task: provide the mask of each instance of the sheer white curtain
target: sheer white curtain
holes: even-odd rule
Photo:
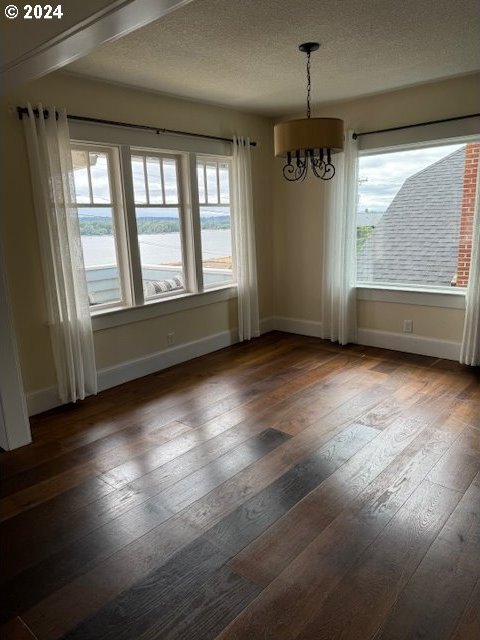
[[[463,338],[461,349],[460,362],[464,364],[477,366],[480,365],[480,213],[479,202],[480,180],[480,173],[477,173],[477,182],[474,218],[473,225],[471,261],[468,286],[466,296],[466,311]]]
[[[73,402],[97,391],[97,383],[92,328],[75,196],[69,132],[65,110],[48,106],[49,117],[45,117],[42,105],[38,105],[38,117],[29,103],[28,114],[23,119],[29,159],[44,281],[46,290],[51,339],[57,377],[59,399],[64,403]],[[57,110],[58,120],[53,116]]]
[[[233,142],[233,160],[232,164],[233,184],[233,234],[237,281],[238,285],[238,329],[240,341],[247,340],[260,335],[259,324],[257,272],[252,187],[250,138],[234,137]]]
[[[356,340],[356,303],[354,283],[355,279],[356,207],[358,153],[356,140],[352,137],[353,132],[349,131],[346,136],[344,153],[333,156],[336,163],[336,175],[326,184],[324,204],[324,228],[321,301],[321,314],[322,338],[337,341],[343,345]]]

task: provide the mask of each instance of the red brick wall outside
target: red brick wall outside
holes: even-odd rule
[[[469,275],[472,247],[473,220],[479,159],[480,143],[466,144],[465,166],[464,175],[462,205],[461,211],[459,244],[457,264],[457,271],[456,286],[463,287],[467,287]]]

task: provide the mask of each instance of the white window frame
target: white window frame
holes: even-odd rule
[[[113,309],[131,306],[132,302],[132,288],[129,265],[127,237],[125,231],[125,210],[121,174],[120,154],[119,148],[113,145],[107,145],[72,141],[72,149],[87,152],[99,152],[107,155],[108,159],[111,203],[106,205],[98,203],[76,203],[78,208],[86,208],[90,207],[112,209],[112,222],[120,282],[120,300],[92,305],[90,305],[91,313],[99,313]],[[87,169],[89,177],[90,193],[92,194],[90,169],[89,165]]]
[[[233,219],[234,213],[232,203],[232,159],[229,157],[218,156],[209,154],[196,154],[195,171],[195,177],[197,180],[197,162],[200,161],[206,165],[209,162],[217,164],[217,203],[200,202],[198,198],[198,212],[197,216],[200,222],[200,207],[228,207],[230,211],[231,229],[230,227],[232,250],[232,279],[226,283],[229,286],[235,285],[237,281],[237,272],[235,254],[233,243]],[[229,186],[229,203],[221,203],[220,191],[219,164],[226,164],[228,168]],[[211,285],[203,285],[203,290],[206,291],[217,288],[219,285],[215,283]],[[206,171],[205,169],[204,178],[205,200],[208,200]],[[203,282],[203,271],[202,256],[199,256],[200,263],[199,267],[202,274],[202,284]],[[199,194],[198,184],[197,186],[197,194]]]
[[[117,250],[124,294],[122,303],[114,302],[90,307],[94,331],[182,311],[187,309],[236,298],[237,294],[234,261],[232,256],[232,281],[204,287],[201,248],[200,212],[196,170],[197,158],[208,158],[215,162],[229,164],[230,194],[232,185],[231,156],[226,153],[232,149],[222,143],[199,145],[218,149],[220,153],[203,153],[195,151],[191,145],[178,144],[185,149],[166,148],[148,145],[144,136],[133,136],[130,145],[123,129],[118,136],[109,127],[78,127],[82,135],[76,135],[72,131],[72,148],[86,148],[107,151],[113,154],[114,161],[111,165],[115,187],[115,201],[114,216],[122,239]],[[140,255],[135,210],[135,206],[131,160],[131,156],[137,154],[176,158],[179,201],[179,210],[184,278],[184,289],[160,294],[144,300]],[[233,216],[231,203],[222,206],[229,206]],[[116,137],[121,143],[112,142]]]
[[[157,149],[149,149],[132,147],[128,150],[130,162],[132,157],[142,157],[144,164],[146,192],[146,203],[135,203],[132,179],[133,202],[127,206],[127,216],[135,218],[135,228],[137,243],[138,245],[138,231],[136,227],[136,208],[178,208],[181,245],[182,272],[185,285],[180,289],[170,292],[159,293],[146,299],[143,294],[143,281],[140,257],[140,251],[138,248],[138,260],[132,261],[133,278],[136,283],[135,289],[141,288],[142,296],[137,296],[137,304],[149,304],[163,299],[182,294],[196,292],[192,286],[193,281],[190,272],[190,263],[188,259],[189,250],[185,239],[187,234],[186,229],[190,223],[187,219],[186,209],[184,203],[185,194],[182,189],[184,171],[182,167],[185,154],[168,152],[164,152]],[[176,171],[178,202],[169,204],[165,202],[165,196],[163,197],[164,203],[160,204],[151,203],[148,188],[148,179],[146,173],[146,161],[147,157],[157,157],[161,162],[164,158],[174,160],[176,167]],[[163,169],[162,170],[162,188],[164,196]],[[133,212],[129,209],[133,205]]]
[[[355,280],[355,286],[358,300],[390,302],[447,308],[465,309],[465,302],[466,288],[432,286],[403,283],[373,283]],[[439,139],[423,139],[417,142],[396,142],[388,145],[388,136],[384,138],[385,142],[382,146],[374,147],[369,145],[364,149],[360,149],[358,158],[395,152],[444,146],[452,144],[466,144],[470,142],[479,142],[480,134],[468,134],[466,135],[450,136]],[[413,135],[409,129],[408,136]],[[394,137],[398,137],[397,131]]]

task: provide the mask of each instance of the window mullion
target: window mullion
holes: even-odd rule
[[[220,184],[219,169],[219,165],[220,164],[216,163],[216,169],[217,189],[217,204],[220,205]]]
[[[183,237],[185,253],[185,266],[187,290],[196,293],[203,292],[202,252],[201,247],[200,211],[197,180],[196,157],[192,152],[184,157],[183,168],[184,179],[182,181],[183,200],[184,206],[182,207],[183,219]]]
[[[160,174],[161,184],[162,200],[162,204],[164,205],[166,204],[165,187],[165,180],[164,173],[163,158],[162,157],[159,161]],[[177,185],[177,194],[178,192],[178,183]]]
[[[126,229],[130,260],[130,276],[134,305],[138,306],[144,304],[143,284],[140,253],[136,218],[131,160],[131,154],[128,146],[121,146],[121,152],[122,170],[123,176],[125,209]]]
[[[206,166],[206,162],[205,161],[202,165],[203,169],[204,192],[204,200],[205,204],[209,203],[208,185],[207,180]]]
[[[110,148],[108,151],[108,157],[110,197],[110,205],[112,213],[113,231],[119,273],[121,293],[121,301],[122,305],[131,305],[132,301],[132,290],[129,278],[128,253],[128,247],[124,221],[124,208],[121,187],[122,183],[120,159],[118,153],[118,149]]]
[[[143,170],[144,176],[145,190],[146,202],[149,206],[150,200],[149,187],[147,170],[146,163],[146,156],[144,155],[142,156],[143,162]]]
[[[87,162],[87,170],[88,182],[89,190],[90,204],[94,205],[93,195],[92,180],[91,176],[90,155],[89,151],[86,152]]]

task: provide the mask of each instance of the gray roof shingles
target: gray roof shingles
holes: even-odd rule
[[[365,242],[357,257],[357,280],[365,282],[417,284],[421,285],[450,286],[456,271],[465,157],[465,146],[410,177],[405,181],[372,234]]]

